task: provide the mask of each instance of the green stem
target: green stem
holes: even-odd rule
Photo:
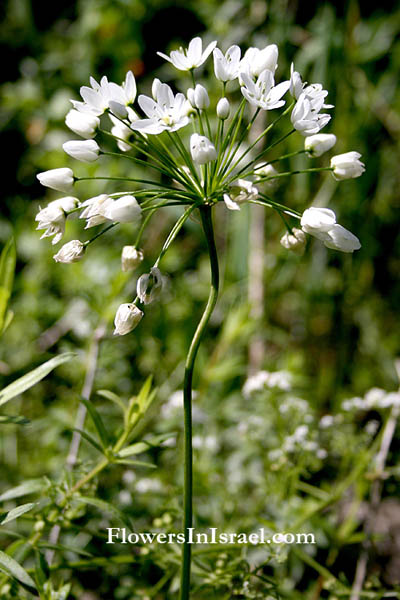
[[[200,206],[200,213],[203,228],[207,242],[211,271],[211,286],[207,304],[192,340],[186,360],[184,380],[184,441],[185,445],[184,492],[184,534],[186,539],[188,529],[192,527],[193,517],[192,499],[193,491],[193,480],[192,465],[193,461],[192,448],[192,382],[195,359],[204,333],[217,300],[219,284],[219,273],[218,260],[214,236],[211,207],[207,206]],[[190,592],[190,579],[191,545],[185,540],[182,552],[182,564],[181,579],[180,600],[188,600]]]

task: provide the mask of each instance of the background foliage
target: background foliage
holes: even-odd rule
[[[10,404],[9,414],[27,417],[29,425],[2,425],[0,483],[4,491],[28,479],[47,478],[40,504],[1,531],[1,548],[14,557],[21,549],[9,546],[15,535],[30,536],[35,523],[45,520],[45,538],[52,522],[48,518],[61,484],[93,332],[104,321],[108,332],[101,344],[94,390],[108,389],[126,399],[138,392],[150,374],[159,392],[135,437],[178,432],[177,446],[155,448],[144,455],[158,470],[115,465],[102,473],[98,486],[86,491],[120,508],[139,531],[179,529],[181,472],[180,439],[181,415],[173,395],[180,388],[187,346],[208,294],[209,273],[204,241],[197,223],[191,220],[161,265],[171,280],[163,301],[150,307],[138,330],[125,338],[112,339],[110,326],[116,307],[134,292],[136,278],[119,272],[120,248],[133,241],[127,224],[95,247],[82,263],[55,266],[52,247],[33,228],[37,208],[55,197],[37,184],[36,172],[72,164],[60,145],[72,136],[63,123],[70,102],[91,74],[121,82],[127,69],[133,69],[143,92],[155,75],[168,82],[173,72],[156,54],[200,34],[226,48],[232,43],[263,46],[275,42],[280,47],[279,73],[288,73],[292,60],[306,81],[322,81],[335,108],[329,129],[339,137],[335,153],[359,150],[368,169],[361,179],[337,184],[331,177],[300,175],[279,188],[275,194],[300,211],[314,202],[334,208],[343,224],[359,236],[363,248],[353,256],[327,251],[318,241],[310,242],[304,258],[289,254],[279,244],[281,221],[269,212],[263,222],[264,243],[256,241],[254,209],[229,216],[221,208],[217,216],[218,245],[223,267],[223,291],[197,366],[198,409],[195,490],[198,527],[218,526],[221,530],[250,531],[259,525],[288,531],[296,524],[318,536],[318,548],[310,549],[228,550],[196,557],[196,599],[213,593],[220,598],[262,597],[323,598],[346,597],[363,544],[372,462],[388,410],[341,411],[341,402],[377,386],[391,392],[399,387],[393,360],[399,355],[398,315],[400,288],[399,131],[400,12],[388,1],[371,8],[356,0],[344,3],[234,0],[175,3],[137,0],[60,2],[44,7],[28,0],[9,0],[1,8],[0,44],[3,55],[0,117],[3,145],[2,212],[0,220],[0,241],[4,247],[13,230],[17,247],[17,266],[11,303],[14,318],[1,340],[0,363],[3,387],[55,355],[71,350],[78,355]],[[104,546],[103,531],[115,518],[97,507],[72,506],[64,524],[63,544],[89,551],[90,558],[58,549],[56,565],[76,564],[76,568],[55,568],[51,578],[53,591],[43,590],[42,598],[174,598],[179,555],[159,547],[139,550]],[[387,515],[377,539],[391,528],[391,543],[376,542],[369,562],[367,583],[374,599],[390,589],[397,598],[400,525],[396,460],[400,446],[394,438],[381,497]],[[249,372],[289,369],[295,382],[292,394],[267,391],[247,398],[240,392]],[[154,220],[144,244],[143,272],[151,266],[175,216]],[[311,446],[274,456],[308,414]],[[118,407],[96,394],[92,399],[111,433],[121,427]],[[21,597],[21,587],[5,577],[0,592],[4,598]],[[40,501],[37,491],[18,500],[6,500],[1,509],[5,514],[19,503]],[[97,460],[93,447],[83,445],[78,470]],[[338,417],[334,430],[321,430],[317,423],[325,413]],[[261,257],[262,277],[254,275],[254,257]],[[306,409],[293,407],[293,394],[306,401]],[[30,574],[35,565],[32,554],[23,563]],[[288,152],[298,149],[299,139],[288,141]],[[99,188],[87,186],[85,196],[94,195]],[[319,459],[316,447],[325,449],[328,457]],[[110,159],[107,164],[111,173],[120,168]],[[79,236],[73,224],[68,239]],[[97,164],[86,171],[96,174]]]

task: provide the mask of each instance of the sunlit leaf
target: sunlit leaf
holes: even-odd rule
[[[21,394],[33,386],[50,373],[53,369],[70,360],[76,356],[74,353],[68,352],[51,359],[43,364],[10,384],[0,392],[0,406],[5,404],[10,400]]]

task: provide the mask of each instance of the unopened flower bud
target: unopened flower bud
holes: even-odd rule
[[[336,180],[342,180],[359,177],[365,170],[365,166],[359,159],[362,154],[352,151],[332,157],[330,163],[333,170],[333,175]]]
[[[187,96],[190,103],[194,108],[201,109],[205,109],[209,107],[210,103],[209,97],[206,89],[201,84],[197,84],[194,89],[190,87],[187,92]]]
[[[308,155],[314,157],[318,157],[320,156],[329,150],[335,145],[336,141],[336,136],[333,134],[314,134],[316,135],[307,136],[305,139],[305,143],[304,145]]]
[[[157,267],[153,267],[148,274],[144,274],[140,276],[137,282],[137,294],[141,302],[145,304],[149,304],[158,297],[161,292],[163,285],[163,279],[162,275],[160,271]]]
[[[75,109],[71,109],[67,114],[65,120],[66,125],[70,129],[75,133],[86,139],[94,138],[97,128],[98,129],[100,122],[98,117],[89,113],[82,113]]]
[[[69,168],[59,168],[55,169],[52,169],[38,174],[37,177],[41,184],[46,187],[67,193],[72,191],[73,188],[74,178],[72,170]]]
[[[128,245],[123,247],[121,258],[121,267],[123,272],[127,272],[135,269],[143,260],[144,256],[142,251],[133,246]]]
[[[292,233],[286,232],[284,236],[281,238],[280,242],[283,247],[289,250],[293,251],[298,254],[303,254],[306,242],[306,237],[305,233],[301,230],[296,228],[292,228]]]
[[[228,118],[230,113],[230,104],[227,98],[223,96],[219,101],[216,108],[216,112],[219,119],[224,120]]]
[[[83,162],[92,162],[97,160],[100,150],[100,149],[96,141],[92,140],[78,141],[73,140],[73,141],[64,142],[63,147],[64,151],[73,158],[74,158]]]
[[[128,116],[128,112],[126,107],[120,103],[116,101],[110,100],[109,103],[109,107],[112,113],[121,119],[126,119]]]
[[[131,303],[126,303],[120,305],[117,311],[114,322],[115,328],[114,335],[124,335],[130,332],[138,325],[144,314],[138,307]]]
[[[139,219],[141,215],[141,209],[135,198],[129,194],[106,204],[104,209],[100,208],[100,213],[106,218],[112,221],[125,223],[135,221]]]
[[[217,153],[215,148],[211,141],[206,137],[196,133],[191,135],[190,142],[190,148],[193,161],[198,165],[202,165],[214,160],[217,158]]]
[[[79,240],[73,240],[63,245],[59,251],[53,257],[55,261],[67,264],[77,262],[81,260],[85,252],[86,246]]]

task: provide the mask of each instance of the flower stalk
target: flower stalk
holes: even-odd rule
[[[192,439],[192,384],[194,367],[197,354],[205,331],[212,313],[217,301],[219,286],[219,267],[212,220],[212,208],[208,206],[200,206],[200,212],[202,225],[206,240],[210,262],[211,276],[210,290],[207,304],[192,340],[186,360],[184,380],[184,507],[183,525],[185,538],[188,530],[193,525],[193,462]],[[188,600],[190,592],[190,580],[191,546],[186,539],[182,551],[182,562],[181,581],[180,600]]]

